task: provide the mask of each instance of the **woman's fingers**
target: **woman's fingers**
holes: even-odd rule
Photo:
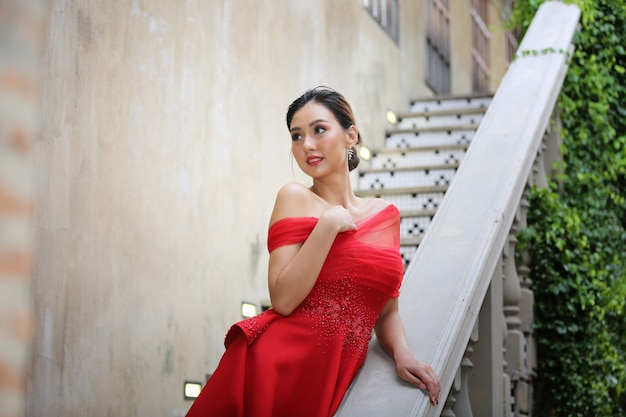
[[[430,365],[425,364],[421,364],[418,366],[407,367],[400,370],[399,374],[401,378],[415,386],[421,390],[427,390],[429,395],[430,399],[432,405],[437,405],[440,394],[440,382],[438,377]]]
[[[322,216],[337,224],[340,232],[351,230],[357,230],[357,226],[355,224],[349,211],[341,206],[334,206],[327,209],[322,213]]]
[[[427,387],[425,383],[420,379],[411,373],[408,369],[405,369],[400,373],[400,377],[406,381],[410,383],[416,387],[421,390],[425,390]]]
[[[430,365],[425,365],[425,369],[424,372],[426,376],[423,378],[430,396],[431,404],[436,405],[438,404],[440,393],[440,382],[438,377]]]

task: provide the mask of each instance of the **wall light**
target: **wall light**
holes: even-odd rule
[[[371,158],[371,153],[370,149],[365,146],[360,146],[359,151],[359,155],[361,159],[366,160],[370,160]]]
[[[241,305],[241,314],[243,318],[248,318],[256,316],[258,312],[258,308],[256,304],[251,303],[243,301]]]
[[[196,399],[199,395],[202,389],[202,383],[193,381],[184,381],[184,399],[187,400],[192,400]]]
[[[398,121],[398,119],[395,113],[391,110],[387,110],[386,115],[387,121],[391,124],[395,125]]]

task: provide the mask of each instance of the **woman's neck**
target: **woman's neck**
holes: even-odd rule
[[[311,190],[313,192],[325,201],[332,206],[336,205],[340,205],[348,209],[355,204],[356,197],[351,187],[349,176],[345,181],[341,181],[333,183],[330,183],[326,181],[322,181],[314,180]]]

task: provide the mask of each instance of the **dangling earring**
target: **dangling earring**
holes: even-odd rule
[[[353,148],[349,148],[347,152],[348,156],[348,160],[352,160],[354,154],[354,150]]]

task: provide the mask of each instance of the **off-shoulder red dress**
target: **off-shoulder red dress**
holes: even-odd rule
[[[399,250],[399,211],[395,206],[389,205],[380,211],[357,222],[358,230],[340,233],[334,241],[315,285],[304,301],[288,316],[283,316],[270,309],[253,318],[242,320],[230,328],[225,339],[226,350],[217,368],[188,412],[188,417],[329,417],[336,412],[351,382],[363,363],[374,325],[385,303],[392,297],[398,296],[403,273],[403,265]],[[270,252],[281,246],[305,241],[319,220],[313,217],[284,218],[273,224],[268,233],[268,248]]]

